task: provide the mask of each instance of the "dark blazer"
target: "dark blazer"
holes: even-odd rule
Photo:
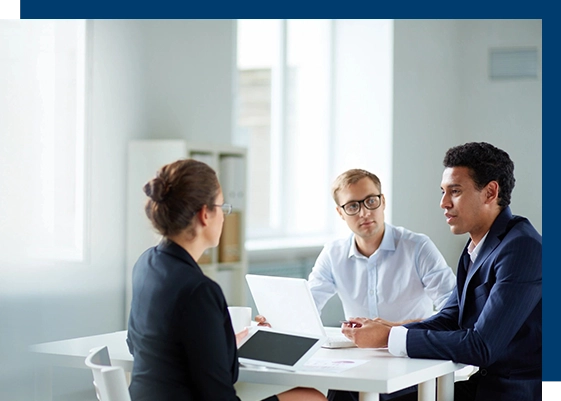
[[[142,254],[133,268],[133,290],[127,342],[134,359],[130,392],[133,401],[164,401],[239,400],[233,386],[238,376],[238,366],[236,342],[228,312],[226,301],[219,285],[204,275],[200,268],[190,255],[180,246],[170,241],[165,240],[156,247],[151,248]]]
[[[407,352],[410,357],[421,358],[447,359],[480,367],[476,400],[498,401],[503,400],[541,400],[542,310],[542,238],[527,219],[519,216],[513,216],[508,206],[495,220],[473,265],[468,272],[469,258],[466,246],[460,259],[457,272],[457,287],[440,313],[422,322],[407,325]]]

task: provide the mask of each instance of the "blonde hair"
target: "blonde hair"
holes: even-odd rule
[[[348,187],[350,185],[355,183],[364,178],[369,178],[376,186],[381,194],[382,190],[381,187],[381,183],[378,177],[374,174],[362,169],[350,169],[339,175],[335,180],[332,186],[332,195],[334,200],[337,205],[339,205],[338,196],[338,192],[344,188]]]

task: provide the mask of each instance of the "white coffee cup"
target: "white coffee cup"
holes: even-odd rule
[[[229,306],[228,309],[234,331],[234,333],[238,333],[242,331],[246,327],[251,326],[252,312],[252,308],[244,306]]]

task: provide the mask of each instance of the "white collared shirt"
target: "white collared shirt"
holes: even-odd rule
[[[388,349],[391,354],[395,356],[408,356],[406,348],[406,343],[407,331],[408,329],[402,326],[392,327],[391,328],[388,341]],[[488,231],[481,240],[475,247],[473,240],[468,244],[467,251],[470,257],[470,265],[468,269],[471,267],[477,258],[478,255],[488,234]]]
[[[471,260],[470,267],[474,263],[478,256],[484,242],[488,234],[488,231],[479,242],[476,246],[473,241],[470,241],[469,245],[468,246],[467,251],[470,256],[470,262]]]
[[[346,318],[355,317],[378,317],[392,321],[426,318],[442,307],[450,295],[455,285],[455,275],[429,237],[403,228],[385,224],[384,236],[378,250],[368,258],[357,250],[354,233],[345,239],[336,240],[326,245],[318,257],[308,280],[316,305],[320,311],[331,297],[336,293],[340,297]]]

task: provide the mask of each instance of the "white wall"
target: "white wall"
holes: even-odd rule
[[[236,51],[235,43],[236,27],[235,21],[229,20],[180,20],[152,21],[148,20],[137,22],[142,30],[143,49],[144,53],[143,66],[147,74],[145,100],[147,102],[145,135],[150,138],[179,139],[204,142],[232,143],[235,63]]]
[[[443,156],[449,147],[472,141],[487,141],[507,151],[515,163],[516,188],[513,193],[512,213],[528,216],[541,233],[541,72],[538,80],[489,81],[487,68],[489,47],[537,46],[541,54],[541,20],[514,20],[508,21],[486,20],[396,20],[394,36],[394,72],[393,223],[428,234],[440,249],[449,264],[455,269],[458,257],[468,236],[453,236],[445,222],[439,204]]]
[[[516,186],[513,192],[511,208],[515,214],[520,214],[529,218],[538,230],[542,232],[542,93],[541,65],[539,69],[539,79],[528,79],[497,81],[490,81],[487,76],[488,56],[488,49],[500,47],[537,47],[541,62],[542,34],[541,20],[486,20],[480,21],[462,20],[458,23],[461,51],[459,57],[462,77],[461,82],[459,107],[461,111],[458,122],[458,126],[461,137],[470,140],[481,141],[486,140],[507,151],[515,163]]]

